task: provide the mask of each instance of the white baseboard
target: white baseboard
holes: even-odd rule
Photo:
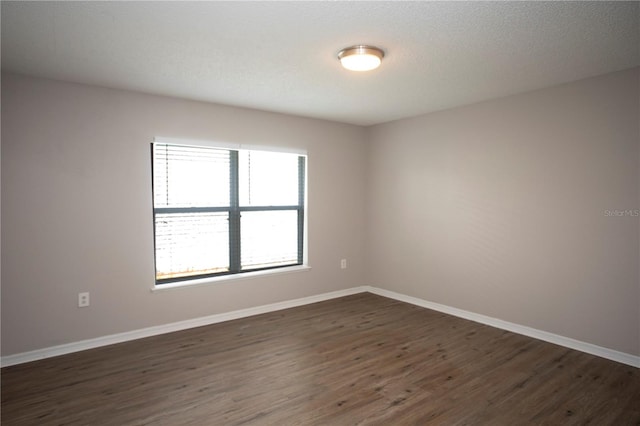
[[[618,362],[635,367],[640,368],[640,357],[610,349],[551,333],[494,318],[413,297],[387,290],[374,287],[367,287],[368,292],[433,310],[512,332],[548,342]]]
[[[4,367],[52,357],[113,344],[227,321],[309,304],[360,293],[367,292],[441,312],[476,322],[548,342],[580,351],[635,367],[640,368],[640,357],[558,335],[475,313],[428,301],[414,297],[379,288],[367,286],[361,286],[302,298],[203,317],[111,335],[56,346],[2,357],[0,363]]]
[[[0,363],[4,367],[57,356],[80,351],[152,336],[213,324],[246,317],[309,304],[350,295],[367,291],[366,287],[357,287],[286,301],[218,314],[162,325],[115,334],[31,351],[2,357]]]

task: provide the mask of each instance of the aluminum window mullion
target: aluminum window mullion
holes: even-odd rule
[[[304,217],[305,195],[305,184],[306,168],[305,157],[301,156],[298,159],[298,260],[299,265],[303,263],[304,239]]]
[[[230,153],[230,199],[229,222],[229,268],[231,273],[239,272],[241,268],[241,246],[240,229],[241,225],[239,203],[239,170],[238,151],[232,150]]]
[[[241,206],[237,208],[241,211],[271,211],[292,210],[296,210],[301,207],[297,205],[287,205],[285,206],[246,206],[243,207]]]
[[[162,207],[160,208],[154,208],[154,212],[158,214],[168,214],[191,213],[200,213],[223,212],[230,211],[230,207]]]

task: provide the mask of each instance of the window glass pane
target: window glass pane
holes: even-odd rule
[[[228,219],[228,212],[218,213],[156,214],[155,227],[156,241],[156,279],[176,278],[195,275],[225,272],[229,270]]]
[[[298,264],[298,211],[267,211],[241,212],[241,244],[242,248],[241,261],[241,269],[245,270],[295,264]]]
[[[298,205],[298,155],[285,153],[254,151],[239,151],[239,201],[241,206],[259,206]]]
[[[174,145],[154,144],[154,207],[196,207],[211,206],[220,207],[229,205],[230,191],[230,152],[226,150]]]

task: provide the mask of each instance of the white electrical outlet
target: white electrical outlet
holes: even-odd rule
[[[341,259],[341,265],[340,263],[341,269],[346,269],[347,267],[347,260],[345,259]]]
[[[88,307],[90,304],[90,297],[89,292],[78,293],[78,307]]]

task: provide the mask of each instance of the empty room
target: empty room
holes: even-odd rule
[[[1,2],[1,419],[3,425],[616,425],[640,425],[640,2]]]

